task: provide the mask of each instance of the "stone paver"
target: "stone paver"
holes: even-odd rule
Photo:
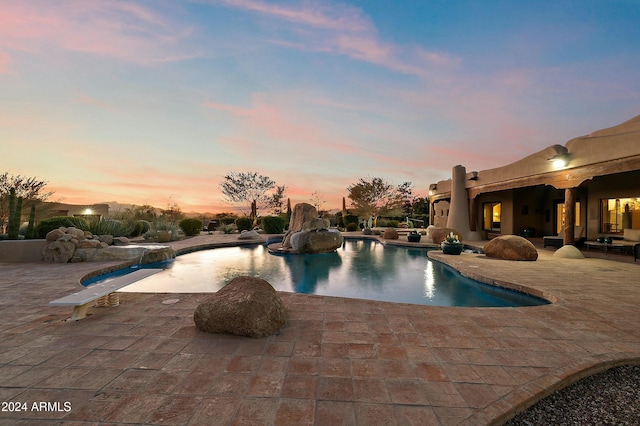
[[[514,288],[525,288],[555,301],[549,306],[515,308],[464,308],[436,307],[281,293],[288,310],[288,322],[278,335],[260,339],[204,334],[195,329],[191,314],[207,294],[151,294],[121,293],[118,308],[90,308],[88,318],[69,323],[70,308],[48,307],[48,302],[76,290],[83,276],[116,264],[0,264],[0,383],[0,424],[36,424],[38,420],[76,424],[292,424],[397,424],[462,425],[498,424],[546,395],[578,379],[616,365],[640,362],[640,330],[638,316],[640,300],[640,264],[602,259],[569,260],[552,258],[550,250],[541,250],[537,262],[507,262],[472,254],[447,256],[431,251],[431,257],[449,264],[473,278]],[[232,242],[231,236],[203,236],[174,243],[177,249]],[[180,299],[175,303],[162,303],[170,299]]]

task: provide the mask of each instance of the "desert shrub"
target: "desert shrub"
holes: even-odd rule
[[[88,231],[95,235],[111,235],[115,237],[119,237],[126,236],[130,235],[131,231],[131,227],[120,221],[115,219],[106,219],[102,218],[97,220],[93,220],[88,223]]]
[[[52,218],[41,220],[36,229],[36,235],[40,238],[45,238],[47,233],[51,231],[60,227],[71,227],[73,226],[83,230],[87,230],[89,226],[87,222],[82,218],[75,217],[69,216],[57,216]]]
[[[161,220],[153,223],[148,231],[143,234],[145,239],[156,239],[158,236],[158,231],[171,231],[172,239],[173,241],[180,239],[179,228],[174,223]]]
[[[237,231],[237,228],[235,224],[234,223],[230,224],[226,224],[222,223],[218,228],[218,232],[219,231],[225,234],[229,234],[233,233]]]
[[[137,220],[135,221],[134,221],[131,227],[130,235],[128,236],[135,237],[136,237],[144,234],[150,230],[151,226],[151,225],[148,221],[144,220]]]
[[[186,236],[192,236],[199,235],[203,227],[203,223],[202,220],[194,218],[184,218],[179,223],[180,228],[182,229]]]
[[[346,230],[349,232],[353,232],[358,230],[358,224],[353,222],[348,222],[346,226]]]
[[[226,217],[219,218],[220,223],[226,225],[234,224],[236,219],[236,217],[232,216],[224,216]]]
[[[266,216],[261,218],[262,228],[265,233],[270,234],[280,234],[284,232],[285,223],[285,219],[279,216]]]
[[[250,217],[240,217],[235,220],[235,223],[238,231],[249,230],[253,229],[252,228],[253,223]]]

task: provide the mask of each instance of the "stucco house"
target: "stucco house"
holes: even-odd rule
[[[448,226],[459,230],[463,238],[480,240],[489,239],[500,234],[531,236],[561,235],[565,244],[573,244],[577,240],[592,240],[604,236],[623,236],[626,230],[635,230],[640,236],[640,115],[619,125],[570,140],[564,145],[554,145],[511,164],[488,170],[467,172],[463,166],[454,167],[451,179],[430,184],[431,224],[438,226]]]

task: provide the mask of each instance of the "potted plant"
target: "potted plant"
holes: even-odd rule
[[[414,230],[412,230],[407,236],[408,242],[416,242],[414,243],[420,242],[421,238],[421,234]]]
[[[459,255],[462,251],[464,246],[460,240],[458,236],[451,232],[441,243],[441,248],[444,254]]]

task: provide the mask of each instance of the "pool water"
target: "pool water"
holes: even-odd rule
[[[497,307],[542,305],[548,302],[531,296],[480,283],[465,277],[447,265],[428,259],[426,249],[383,245],[372,240],[346,240],[335,253],[309,255],[273,254],[263,245],[227,247],[194,252],[179,256],[174,260],[163,265],[164,271],[139,281],[121,290],[128,292],[181,293],[215,292],[236,276],[248,275],[262,278],[269,282],[276,290],[309,294],[442,306]]]

